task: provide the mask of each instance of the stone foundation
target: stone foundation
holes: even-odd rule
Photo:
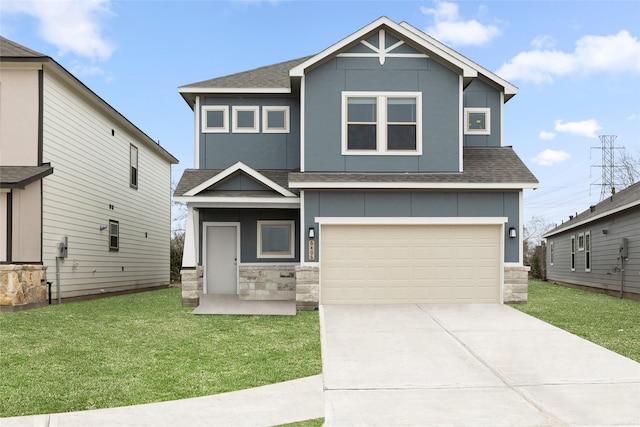
[[[504,276],[503,299],[504,303],[526,303],[528,298],[528,274],[531,268],[527,266],[519,266],[517,267],[504,267]]]
[[[42,265],[24,265],[11,264],[7,265],[0,265],[0,311],[17,311],[47,305],[47,299],[48,293],[46,281],[46,273],[47,267]]]
[[[198,266],[194,268],[186,268],[181,270],[182,292],[182,307],[197,307],[199,304],[199,299],[203,289],[203,266]]]
[[[319,267],[313,266],[296,266],[295,270],[296,286],[296,305],[298,310],[314,310],[318,308],[319,302]]]
[[[243,264],[239,266],[239,296],[240,300],[294,300],[296,292],[296,279],[295,274],[296,266],[288,264]]]

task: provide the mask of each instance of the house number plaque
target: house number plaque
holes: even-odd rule
[[[316,260],[315,259],[315,242],[313,239],[309,239],[308,244],[308,257],[310,261]]]

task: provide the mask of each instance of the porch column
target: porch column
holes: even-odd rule
[[[198,234],[199,214],[197,209],[195,209],[187,203],[187,215],[181,275],[182,277],[182,305],[186,307],[198,306],[199,302],[199,298],[202,288],[202,269],[198,267]]]

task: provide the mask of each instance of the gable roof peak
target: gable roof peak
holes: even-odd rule
[[[13,41],[1,36],[0,37],[0,57],[5,58],[47,58],[47,55],[37,52]]]

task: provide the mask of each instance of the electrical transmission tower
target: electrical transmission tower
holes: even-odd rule
[[[615,180],[616,176],[615,170],[619,167],[615,163],[615,149],[624,149],[624,147],[615,147],[616,135],[600,135],[601,147],[591,147],[592,150],[597,149],[601,150],[601,164],[595,164],[590,167],[600,167],[602,170],[601,183],[592,183],[591,185],[601,186],[600,202],[615,192],[616,184]]]

